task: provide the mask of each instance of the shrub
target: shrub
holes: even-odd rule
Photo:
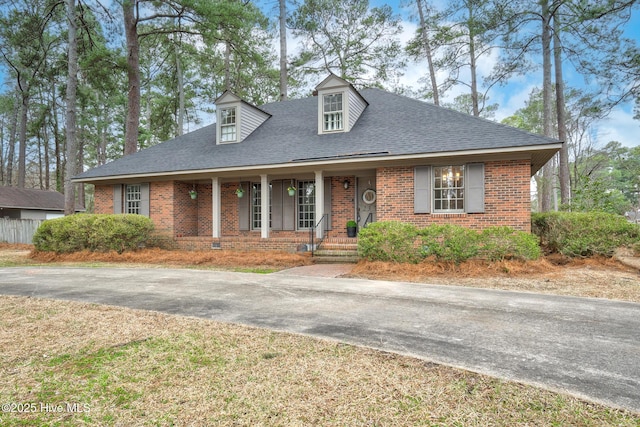
[[[541,243],[547,252],[557,252],[570,257],[586,257],[595,255],[612,256],[619,247],[627,246],[636,247],[640,241],[640,227],[627,221],[623,216],[601,212],[547,212],[532,215],[532,231],[540,237]]]
[[[478,246],[479,234],[477,231],[459,226],[447,224],[445,225],[432,225],[419,231],[419,235],[421,236],[423,256],[434,256],[437,260],[454,262],[458,264],[478,255]]]
[[[33,243],[36,249],[42,251],[52,251],[58,253],[65,253],[84,250],[89,248],[88,237],[91,233],[96,216],[83,214],[79,214],[48,220],[42,223],[36,231],[33,238]]]
[[[79,214],[45,221],[34,234],[33,243],[36,249],[42,251],[52,251],[58,253],[65,253],[85,250],[98,251],[115,251],[119,253],[137,248],[148,240],[154,225],[149,218],[139,215],[126,214],[118,215],[99,215]]]
[[[539,238],[533,234],[515,230],[509,227],[503,226],[501,227],[490,227],[482,231],[479,241],[480,245],[479,250],[479,255],[483,258],[493,261],[508,259],[535,260],[539,258],[541,254],[541,249],[539,243]]]
[[[417,228],[411,224],[389,221],[373,222],[361,230],[358,237],[358,251],[360,256],[369,260],[405,262],[416,262],[420,260],[420,251],[415,245],[417,234]]]

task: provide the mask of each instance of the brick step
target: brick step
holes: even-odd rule
[[[329,250],[348,251],[352,251],[357,252],[357,247],[358,249],[357,243],[339,243],[327,242],[323,242],[320,246],[321,251],[322,250]]]
[[[356,256],[313,256],[314,263],[319,264],[356,264],[360,259]]]
[[[319,263],[357,263],[359,259],[356,250],[341,250],[327,249],[323,247],[323,248],[314,252],[314,262]]]

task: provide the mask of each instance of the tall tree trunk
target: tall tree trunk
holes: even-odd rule
[[[434,64],[433,61],[431,46],[427,30],[422,3],[422,0],[417,0],[417,4],[419,15],[422,38],[422,40],[428,65],[430,80],[433,96],[433,101],[436,106],[439,106],[439,96]]]
[[[148,73],[147,78],[148,85],[147,86],[145,109],[145,121],[147,125],[147,130],[146,135],[143,140],[142,148],[145,148],[151,145],[151,137],[153,133],[151,119],[152,121],[152,109],[151,105],[152,103],[151,76],[151,72],[149,69]]]
[[[64,192],[64,175],[65,177],[64,168],[63,153],[64,145],[60,138],[61,133],[58,119],[57,104],[55,101],[52,107],[52,117],[54,134],[53,134],[55,149],[56,167],[55,171],[56,187],[56,191],[60,192]],[[54,94],[55,92],[55,86],[54,88]]]
[[[29,92],[29,85],[25,85],[24,90],[21,95],[21,113],[19,133],[18,141],[19,145],[18,158],[18,180],[17,186],[20,188],[25,188],[26,180],[26,158],[27,130],[28,112],[30,99]]]
[[[47,121],[45,121],[43,128],[44,150],[44,189],[49,190],[50,188],[50,156],[49,141],[49,137],[47,127]]]
[[[176,63],[177,84],[178,96],[177,126],[176,136],[180,136],[183,135],[184,129],[185,102],[184,79],[182,65],[179,50],[177,44],[175,49]]]
[[[103,121],[99,121],[98,124],[99,139],[97,149],[97,162],[98,166],[106,164],[107,154],[106,156],[107,144],[107,124]],[[103,105],[103,116],[107,117],[107,107]]]
[[[286,26],[286,0],[279,0],[279,24],[280,46],[280,100],[283,101],[287,99],[288,95],[288,81],[287,58]]]
[[[224,71],[224,86],[225,90],[231,90],[231,69],[230,71],[231,63],[230,65],[231,59],[231,46],[228,40],[225,43],[225,48]]]
[[[553,34],[555,75],[556,85],[556,111],[557,117],[558,137],[563,143],[562,147],[559,153],[559,175],[561,204],[566,205],[570,203],[571,193],[568,156],[569,156],[568,148],[565,112],[565,107],[564,86],[562,66],[562,48],[560,38],[561,24],[557,13],[554,13],[553,24],[554,30]]]
[[[5,152],[4,144],[6,128],[4,118],[0,122],[0,186],[4,186],[5,182]]]
[[[134,154],[137,151],[140,114],[140,75],[139,52],[139,43],[137,31],[137,21],[135,13],[135,4],[138,0],[124,0],[123,5],[124,21],[127,50],[127,62],[128,92],[127,115],[125,127],[125,138],[124,155]]]
[[[38,173],[39,189],[44,189],[43,168],[43,148],[44,150],[43,143],[43,137],[39,129],[37,136],[38,152]]]
[[[542,44],[543,66],[543,132],[545,136],[552,137],[552,93],[551,70],[551,38],[550,13],[548,0],[542,0],[541,4],[542,8]],[[550,211],[552,202],[552,182],[553,168],[550,161],[543,168],[541,210],[544,212]]]
[[[75,214],[76,197],[75,184],[70,180],[76,174],[77,168],[76,117],[76,101],[77,81],[78,65],[77,50],[76,23],[75,0],[67,0],[68,42],[68,71],[66,97],[66,164],[64,192],[65,196],[65,215]]]
[[[77,152],[78,154],[76,170],[76,174],[82,173],[84,169],[84,141],[86,140],[85,136],[87,132],[86,133],[86,128],[77,140]],[[85,206],[85,189],[84,184],[79,184],[76,186],[77,194],[77,205],[82,208],[86,207]]]
[[[471,85],[472,112],[475,117],[479,117],[478,95],[477,82],[477,68],[475,50],[475,27],[472,2],[468,3],[469,20],[468,22],[469,40],[469,57],[470,63]]]
[[[9,144],[7,157],[6,178],[6,182],[7,186],[12,186],[13,182],[13,174],[15,158],[15,147],[17,134],[18,120],[18,116],[20,115],[21,105],[16,96],[16,98],[14,106],[9,127]]]

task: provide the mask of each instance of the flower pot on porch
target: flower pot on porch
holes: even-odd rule
[[[288,195],[292,197],[295,196],[296,190],[296,188],[294,187],[288,187],[287,192],[288,190]]]
[[[352,238],[357,236],[357,223],[354,221],[348,221],[347,224],[347,236]]]
[[[193,190],[191,191],[189,191],[189,196],[190,194],[191,199],[197,199],[197,192]]]

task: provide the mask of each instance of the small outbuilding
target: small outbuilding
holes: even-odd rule
[[[29,189],[9,187],[0,187],[0,218],[45,220],[64,216],[64,195],[56,191]],[[82,210],[77,207],[76,211]]]

